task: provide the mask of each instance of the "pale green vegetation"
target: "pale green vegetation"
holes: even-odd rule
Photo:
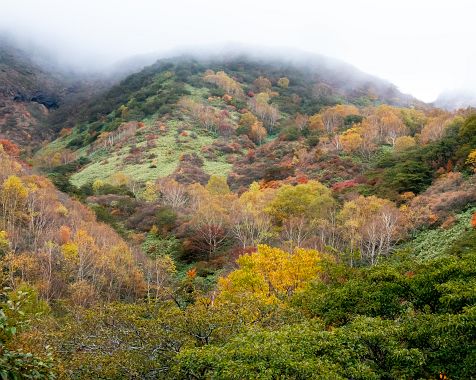
[[[173,120],[166,123],[168,130],[165,134],[156,136],[158,137],[154,140],[156,147],[147,148],[147,141],[138,142],[137,146],[144,158],[141,163],[129,164],[124,161],[129,154],[130,146],[127,145],[120,149],[116,149],[107,152],[102,149],[90,156],[93,162],[71,177],[71,183],[76,186],[80,186],[98,179],[106,180],[119,171],[129,176],[136,181],[144,182],[167,176],[173,173],[179,162],[181,155],[194,152],[201,156],[201,148],[212,143],[215,138],[211,133],[195,129],[194,131],[184,130],[189,136],[179,136],[177,129],[180,122]],[[226,162],[223,156],[214,161],[204,158],[204,170],[209,174],[227,175],[233,165]],[[147,134],[150,124],[146,123],[145,131],[141,131],[141,135]]]
[[[445,229],[441,227],[434,229],[423,230],[416,235],[409,243],[405,244],[406,248],[410,248],[412,252],[418,259],[425,260],[440,257],[448,252],[449,247],[466,233],[470,228],[471,217],[476,210],[476,208],[472,208],[462,213],[456,215],[456,222],[450,227]]]

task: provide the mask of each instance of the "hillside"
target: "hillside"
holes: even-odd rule
[[[42,69],[38,64],[34,63],[27,54],[0,39],[0,110],[1,114],[0,123],[0,136],[22,144],[37,143],[44,141],[52,136],[51,131],[45,126],[45,122],[51,110],[58,108],[60,101],[60,94],[62,90],[62,82],[59,77]]]
[[[199,187],[219,186],[232,204],[239,197],[248,196],[255,185],[266,194],[267,201],[261,206],[270,219],[266,219],[267,236],[257,240],[292,247],[296,244],[345,250],[349,248],[346,235],[336,239],[336,231],[345,227],[334,221],[316,237],[311,231],[317,225],[331,223],[330,208],[335,213],[347,203],[370,197],[375,200],[375,207],[409,207],[413,212],[400,212],[397,219],[410,225],[395,230],[396,242],[414,228],[440,225],[476,199],[472,173],[474,166],[471,156],[475,144],[471,111],[450,112],[426,106],[397,92],[395,88],[335,62],[318,61],[305,68],[296,63],[280,61],[272,62],[254,57],[231,56],[227,59],[187,57],[162,60],[131,76],[85,105],[75,128],[63,128],[60,137],[39,151],[35,157],[35,164],[48,175],[59,189],[81,198],[93,208],[99,217],[125,236],[146,232],[164,223],[164,239],[175,238],[181,261],[188,263],[201,260],[211,275],[228,264],[219,257],[235,247],[229,239],[236,216],[222,210],[222,200],[216,200],[221,222],[216,242],[198,241],[193,220],[197,210],[191,199],[203,197]],[[322,218],[295,230],[297,211],[279,218],[271,212],[272,199],[283,189],[303,186],[303,191],[313,191],[315,184],[324,185],[326,194],[334,200],[327,205]],[[237,233],[236,239],[246,247],[251,243]],[[216,255],[218,264],[206,263]],[[339,69],[343,70],[343,79],[338,76]]]
[[[0,35],[0,138],[12,140],[25,150],[38,149],[42,143],[48,142],[56,137],[60,129],[68,125],[67,120],[87,100],[110,87],[115,80],[100,74],[75,72],[61,67],[46,53],[39,48],[33,53],[6,38]]]
[[[19,159],[19,146],[0,138],[0,279],[5,288],[0,295],[0,375],[46,379],[351,379],[470,379],[476,372],[474,356],[476,253],[476,115],[469,109],[452,112],[429,106],[401,93],[392,85],[360,72],[345,64],[320,57],[280,60],[269,57],[230,55],[223,57],[186,56],[160,60],[104,91],[79,101],[65,97],[70,106],[53,110],[47,118],[59,136],[27,158],[32,167]]]
[[[342,64],[331,69],[329,62],[314,58],[308,65],[285,62],[280,63],[243,57],[209,61],[185,57],[177,59],[162,60],[125,80],[105,94],[94,99],[79,119],[79,126],[71,130],[40,153],[49,157],[60,151],[72,151],[74,158],[86,157],[92,162],[71,176],[73,185],[81,186],[98,178],[106,179],[119,170],[143,183],[173,174],[179,166],[180,156],[196,153],[204,162],[201,169],[206,175],[215,174],[225,175],[231,172],[234,163],[261,142],[272,140],[281,132],[295,126],[296,117],[302,121],[326,107],[343,104],[362,107],[386,103],[398,106],[424,106],[420,102],[398,92],[395,87]],[[239,128],[241,117],[251,106],[266,130],[262,137]],[[223,78],[204,78],[206,70],[225,73]],[[278,84],[281,77],[285,82]]]

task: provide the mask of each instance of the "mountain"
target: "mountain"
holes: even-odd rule
[[[436,107],[438,107],[452,111],[453,110],[462,109],[470,107],[476,107],[476,94],[471,92],[462,90],[461,91],[455,90],[453,91],[448,91],[440,94],[433,104]]]
[[[203,180],[212,174],[227,175],[247,150],[256,148],[258,137],[239,128],[242,114],[251,108],[265,128],[268,142],[292,127],[296,117],[308,117],[325,108],[341,104],[359,107],[373,106],[385,103],[393,105],[426,108],[425,104],[407,95],[401,94],[394,85],[363,73],[349,65],[323,57],[311,55],[293,55],[290,59],[276,58],[271,55],[219,53],[205,56],[189,55],[160,60],[138,72],[129,76],[106,92],[94,97],[80,108],[80,112],[68,114],[68,125],[78,125],[40,152],[38,157],[51,157],[61,151],[74,152],[68,156],[89,161],[76,169],[71,178],[73,185],[81,186],[96,179],[109,179],[118,171],[126,173],[141,183],[171,175],[182,178],[180,171],[192,171]],[[182,160],[190,155],[198,157],[196,161]],[[228,142],[222,140],[232,140],[236,148],[228,148]],[[209,71],[214,73],[205,77]]]
[[[114,379],[301,378],[363,379],[436,378],[469,379],[474,373],[475,298],[476,216],[476,116],[471,109],[447,112],[400,93],[396,87],[335,60],[295,53],[277,57],[271,51],[245,54],[230,52],[195,54],[162,59],[115,83],[99,78],[96,87],[92,76],[71,76],[29,60],[28,69],[18,71],[16,64],[27,60],[16,52],[5,65],[6,100],[28,107],[45,107],[45,119],[29,127],[37,140],[44,129],[57,137],[32,154],[0,138],[0,268],[0,372],[8,378]],[[11,127],[8,131],[20,143],[26,143]],[[34,95],[38,88],[51,97]],[[18,90],[24,97],[13,100]]]
[[[95,113],[105,115],[111,112],[113,104],[102,109],[98,109],[96,103],[114,102],[114,91],[121,91],[119,85],[108,94],[104,94],[110,87],[129,75],[132,71],[140,69],[160,54],[149,54],[130,58],[98,72],[88,71],[80,72],[60,66],[52,56],[37,46],[26,46],[3,36],[0,41],[0,137],[10,139],[24,147],[37,148],[39,144],[52,139],[61,129],[73,127],[77,122],[84,121],[84,115]],[[394,85],[363,73],[349,65],[329,58],[290,50],[283,51],[247,48],[237,46],[227,49],[219,48],[220,53],[195,53],[175,59],[163,59],[136,74],[129,81],[139,78],[148,81],[167,64],[186,66],[191,64],[214,67],[222,65],[233,72],[240,63],[245,71],[256,63],[263,75],[276,76],[279,72],[292,71],[296,77],[291,83],[307,103],[314,103],[315,108],[319,109],[319,101],[310,98],[312,92],[321,99],[320,106],[344,101],[358,104],[382,102],[398,105],[422,104],[410,96],[401,94]],[[245,85],[249,85],[250,78],[243,78]],[[186,78],[179,78],[179,82],[187,83]]]
[[[52,137],[51,131],[44,125],[50,112],[59,107],[61,100],[61,94],[64,85],[62,80],[59,76],[45,70],[32,60],[28,54],[4,41],[0,40],[0,136],[14,141],[21,144],[37,144]]]
[[[67,122],[68,116],[72,113],[87,100],[108,88],[128,72],[111,78],[101,73],[83,72],[74,71],[58,64],[53,57],[37,46],[26,46],[5,36],[0,36],[0,138],[5,138],[13,141],[26,149],[38,149],[41,144],[49,141],[55,137],[60,129],[68,126]]]

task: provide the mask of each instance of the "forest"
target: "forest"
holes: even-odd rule
[[[182,57],[158,61],[101,93],[52,110],[47,122],[57,138],[32,151],[15,141],[0,138],[0,306],[0,377],[7,379],[471,379],[476,375],[476,111],[472,108],[446,111],[401,94],[393,85],[370,78],[350,77],[279,62],[263,62],[241,57],[228,60],[204,60]]]

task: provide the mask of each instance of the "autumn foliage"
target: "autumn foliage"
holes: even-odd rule
[[[237,261],[239,268],[226,277],[220,279],[219,288],[221,292],[220,296],[223,300],[230,299],[236,302],[237,298],[254,298],[263,302],[270,303],[278,302],[284,298],[291,296],[295,292],[303,290],[310,280],[316,277],[321,270],[320,263],[321,257],[319,252],[312,250],[296,249],[291,253],[264,245],[258,245],[257,252],[243,255]]]
[[[11,141],[6,139],[0,139],[0,145],[7,154],[13,157],[18,157],[20,153],[20,149],[18,145],[17,145]]]
[[[297,75],[294,69],[224,62],[209,66],[199,60],[189,63],[159,63],[121,83],[74,128],[59,129],[59,140],[33,156],[34,171],[18,159],[20,148],[8,140],[0,139],[0,280],[7,289],[0,297],[0,375],[6,352],[32,352],[46,363],[57,359],[58,378],[335,378],[433,378],[444,371],[456,378],[470,378],[470,364],[472,296],[475,217],[476,122],[470,110],[446,112],[398,95],[391,87],[384,90],[367,83],[355,89],[315,76]],[[5,339],[12,326],[20,333],[13,339]]]

